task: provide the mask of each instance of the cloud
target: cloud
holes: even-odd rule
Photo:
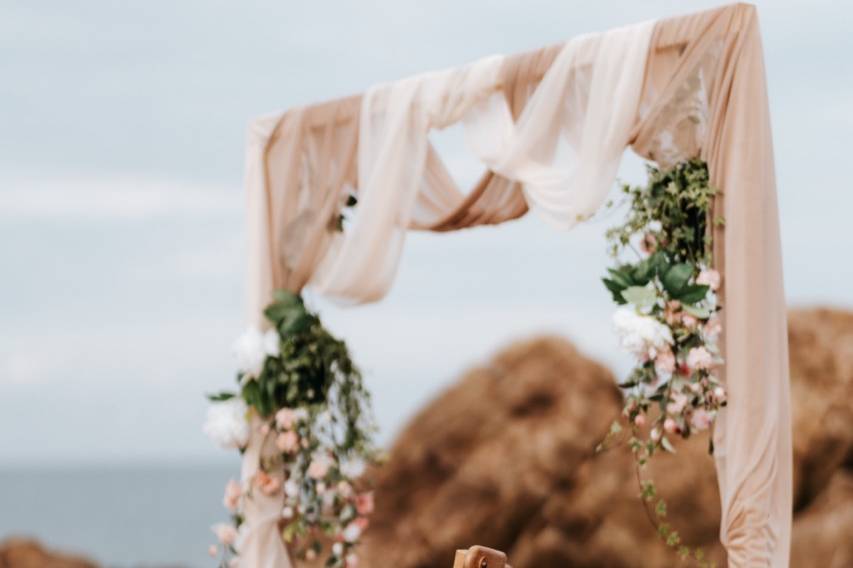
[[[17,175],[0,177],[0,216],[7,218],[49,220],[61,219],[74,220],[130,220],[172,216],[205,216],[232,215],[243,208],[243,196],[241,188],[187,183],[171,180],[115,175],[46,177]]]

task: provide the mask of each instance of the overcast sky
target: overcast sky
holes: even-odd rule
[[[209,459],[221,455],[201,434],[205,392],[232,385],[234,367],[229,346],[242,329],[246,234],[241,180],[245,126],[251,117],[295,105],[360,91],[375,82],[462,63],[493,53],[509,53],[561,41],[577,34],[713,6],[715,2],[685,1],[415,1],[331,2],[187,0],[147,2],[0,0],[0,464]],[[609,329],[610,301],[597,280],[606,262],[601,222],[563,235],[530,216],[521,222],[449,235],[413,235],[409,240],[396,286],[382,304],[343,310],[314,299],[331,328],[348,339],[371,385],[385,440],[441,386],[512,339],[545,330],[565,334],[587,352],[617,369],[625,369]],[[759,3],[767,60],[779,186],[787,294],[792,305],[826,304],[852,306],[850,153],[853,127],[852,4],[826,1],[776,1]],[[477,177],[476,165],[451,133],[440,140],[452,170],[463,184]],[[630,181],[642,180],[640,161],[628,158],[622,176]]]

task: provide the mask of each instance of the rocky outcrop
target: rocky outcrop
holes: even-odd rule
[[[507,551],[515,567],[638,567],[673,566],[673,558],[657,539],[637,498],[638,488],[627,451],[622,448],[595,455],[593,449],[621,408],[611,372],[580,354],[563,339],[548,337],[517,343],[469,373],[416,416],[394,444],[389,463],[377,474],[377,510],[363,549],[365,566],[405,568],[433,568],[448,564],[454,550],[476,543]],[[850,503],[853,361],[853,314],[827,310],[793,311],[790,320],[790,345],[794,415],[796,516],[792,566],[848,566],[853,552],[845,535],[853,534]],[[707,438],[698,437],[678,445],[679,456],[663,456],[651,471],[670,504],[669,517],[688,543],[699,545],[720,564],[725,560],[717,541],[719,502]]]
[[[36,542],[28,539],[8,539],[0,543],[0,568],[98,568],[95,564],[83,558],[55,552],[46,549]]]

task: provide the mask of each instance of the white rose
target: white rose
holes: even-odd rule
[[[624,307],[618,309],[613,316],[613,322],[615,330],[620,339],[621,346],[638,357],[643,358],[647,357],[652,358],[662,349],[669,345],[674,344],[670,328],[652,317],[639,314],[632,308]]]
[[[366,468],[365,462],[360,459],[356,458],[354,459],[350,459],[343,462],[340,467],[340,471],[346,478],[351,479],[359,478],[364,472]]]
[[[206,420],[203,427],[205,434],[222,447],[228,449],[237,449],[245,447],[248,442],[250,431],[249,423],[246,417],[248,408],[242,399],[236,397],[226,401],[213,403],[208,409]]]
[[[254,327],[250,327],[237,339],[234,345],[234,350],[238,364],[238,369],[244,373],[248,378],[255,378],[260,375],[267,357],[279,355],[279,339],[277,331],[273,329],[268,330],[264,333]]]
[[[360,527],[354,522],[350,522],[347,526],[342,533],[343,539],[348,542],[353,543],[358,541],[361,535],[362,531]]]
[[[291,498],[294,498],[298,496],[300,488],[298,483],[294,479],[290,479],[284,483],[284,491],[287,496]]]

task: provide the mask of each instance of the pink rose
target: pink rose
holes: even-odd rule
[[[340,494],[342,498],[347,499],[352,496],[353,492],[352,485],[346,481],[340,481],[337,486],[337,490],[339,494]]]
[[[688,354],[687,361],[687,365],[692,369],[708,369],[714,366],[714,362],[711,353],[703,346],[691,348]]]
[[[643,252],[647,254],[653,254],[657,248],[657,239],[654,234],[650,233],[646,233],[643,238],[640,244],[640,247]]]
[[[691,418],[691,424],[696,431],[703,431],[709,428],[713,420],[713,415],[705,410],[700,408],[695,410]]]
[[[675,357],[670,348],[666,347],[665,349],[658,352],[655,361],[655,370],[660,375],[669,376],[674,372],[676,363]]]
[[[284,430],[290,430],[296,422],[296,414],[294,410],[289,408],[281,408],[275,415],[275,420],[278,427]]]
[[[667,406],[667,412],[671,414],[678,414],[682,412],[688,401],[687,396],[681,393],[676,393],[672,395],[671,400]]]
[[[237,537],[237,531],[231,524],[220,523],[211,527],[211,529],[221,544],[225,546],[229,546],[233,545]]]
[[[361,515],[370,515],[374,509],[374,496],[373,492],[366,492],[356,496],[355,505],[357,512]]]
[[[208,553],[210,557],[215,558],[218,554],[218,547],[215,545],[210,545],[208,548]]]
[[[326,476],[332,464],[330,458],[325,455],[319,455],[314,458],[309,465],[307,475],[313,479],[317,480],[322,479]]]
[[[680,321],[682,316],[681,309],[681,303],[676,300],[672,300],[666,303],[664,314],[664,319],[669,326],[676,326]]]
[[[666,418],[663,427],[666,432],[672,434],[677,432],[678,428],[677,423],[671,418]]]
[[[722,330],[722,327],[720,319],[717,315],[713,315],[704,325],[703,332],[706,338],[711,341],[715,341],[719,336]]]
[[[239,501],[242,494],[242,489],[239,483],[233,480],[229,480],[225,488],[225,493],[223,499],[223,503],[226,509],[232,512],[236,511],[239,505]]]
[[[293,453],[298,449],[300,440],[298,435],[292,429],[279,434],[276,439],[276,445],[281,452],[288,453]]]
[[[643,427],[646,423],[646,419],[644,415],[642,414],[637,414],[634,419],[634,424],[638,427]]]
[[[717,290],[719,287],[721,278],[718,271],[711,269],[703,269],[695,280],[697,284],[709,286],[711,290]]]
[[[271,476],[263,471],[259,471],[255,476],[254,481],[255,485],[266,495],[272,495],[278,492],[281,488],[281,481],[276,477]]]

